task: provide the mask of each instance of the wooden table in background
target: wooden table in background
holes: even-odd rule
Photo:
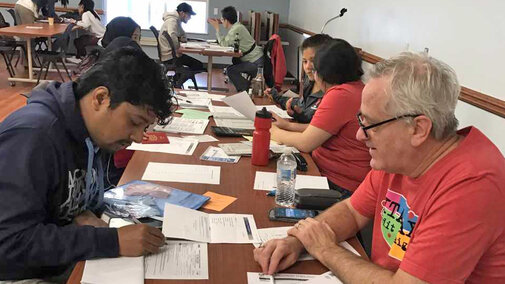
[[[217,212],[203,209],[202,211],[209,213],[224,213],[253,214],[258,228],[289,226],[293,223],[269,221],[268,211],[275,206],[274,198],[265,196],[267,191],[253,189],[254,180],[256,171],[276,172],[276,159],[271,159],[268,165],[263,167],[251,165],[251,157],[242,157],[237,164],[224,163],[204,161],[199,158],[209,146],[215,146],[219,143],[226,143],[242,141],[246,139],[234,137],[217,137],[219,141],[199,144],[193,155],[188,156],[149,152],[136,151],[129,163],[119,183],[124,184],[133,180],[140,180],[149,162],[156,162],[221,166],[220,184],[216,185],[169,182],[156,182],[162,184],[200,194],[210,191],[231,196],[238,198],[221,212]],[[253,260],[253,244],[208,244],[209,280],[145,280],[145,283],[193,283],[197,284],[208,283],[247,283],[247,272],[260,272],[260,266]],[[310,261],[300,261],[284,272],[291,273],[322,274],[328,270],[316,260]],[[77,265],[67,283],[80,283],[85,262],[80,261]],[[306,175],[321,175],[309,154],[303,154],[308,164],[308,172],[297,172]],[[355,237],[347,240],[363,257],[367,258],[365,251]],[[270,104],[267,99],[255,99],[255,104]],[[204,134],[213,134],[209,127],[215,124],[212,118]],[[222,105],[220,102],[215,105]]]
[[[25,38],[27,42],[26,47],[27,52],[28,70],[28,78],[24,78],[12,77],[8,78],[9,81],[18,82],[25,82],[34,83],[38,82],[33,77],[32,47],[30,43],[30,39],[40,37],[48,37],[48,43],[50,44],[52,36],[64,33],[65,30],[68,24],[58,24],[50,25],[47,23],[34,23],[32,24],[28,24],[13,26],[12,27],[0,28],[0,35],[12,36],[16,36],[20,37]]]
[[[195,54],[199,54],[208,57],[207,66],[207,88],[208,92],[212,92],[212,75],[213,61],[213,57],[240,57],[242,53],[234,52],[216,51],[212,50],[208,50],[204,48],[191,48],[181,47],[180,50],[182,53]],[[222,90],[220,89],[214,88],[214,90],[223,91],[227,92],[227,89]]]

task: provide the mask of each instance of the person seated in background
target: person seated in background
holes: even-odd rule
[[[254,255],[265,273],[270,274],[285,269],[294,263],[304,248],[345,283],[505,283],[505,183],[505,159],[495,145],[474,126],[457,131],[458,122],[455,116],[455,110],[460,92],[460,87],[455,73],[448,65],[425,54],[404,53],[399,56],[377,63],[369,73],[370,79],[366,85],[357,119],[361,127],[355,136],[370,149],[372,170],[351,198],[336,204],[315,218],[301,221],[290,230],[287,238],[270,241],[263,247],[255,250]],[[373,219],[374,223],[371,263],[339,246],[339,242],[351,237]]]
[[[55,18],[55,21],[58,21],[58,17],[55,11],[55,4],[58,0],[17,0],[14,8],[16,17],[16,21],[18,25],[25,24],[29,24],[34,23],[36,19],[39,19],[39,12],[45,17],[51,17]],[[69,2],[68,0],[59,0],[65,8]]]
[[[314,65],[313,63],[315,55],[318,49],[328,43],[332,39],[329,35],[323,34],[316,34],[304,40],[301,47],[302,53],[302,66],[306,76],[303,81],[303,90],[302,97],[296,98],[291,98],[283,96],[278,92],[276,88],[269,88],[265,90],[265,94],[271,98],[275,102],[280,105],[283,110],[284,108],[291,117],[298,123],[309,123],[311,120],[324,94],[319,85],[314,79]]]
[[[160,30],[159,39],[161,55],[161,61],[165,64],[170,64],[175,63],[176,66],[187,66],[192,71],[203,71],[205,70],[202,62],[190,56],[183,54],[179,51],[181,42],[187,42],[186,34],[181,25],[181,23],[187,23],[195,13],[190,5],[184,2],[177,6],[176,11],[170,12],[165,12],[163,15],[163,20],[164,22]],[[172,50],[168,41],[162,33],[166,31],[173,41],[176,52],[177,58],[172,58]],[[177,88],[181,87],[184,82],[191,77],[184,73],[177,78],[175,85]]]
[[[141,28],[132,18],[128,17],[116,17],[109,22],[106,26],[105,31],[103,38],[98,42],[102,47],[106,48],[109,43],[116,38],[121,36],[130,37],[140,45],[141,32]]]
[[[93,0],[80,0],[78,7],[79,15],[81,16],[81,20],[77,21],[71,20],[72,23],[88,32],[89,33],[80,36],[73,41],[77,51],[76,58],[83,58],[86,54],[86,46],[96,46],[99,40],[103,37],[105,32],[105,28],[102,24],[100,18],[94,9],[94,4]]]
[[[141,143],[145,127],[155,122],[166,123],[172,112],[171,94],[160,66],[140,50],[129,47],[123,47],[108,54],[74,82],[61,83],[53,82],[32,92],[26,106],[9,115],[0,125],[0,209],[0,280],[45,279],[63,274],[58,281],[62,281],[77,261],[95,258],[141,255],[156,252],[166,241],[159,229],[145,225],[132,225],[119,228],[109,228],[97,215],[103,210],[104,168],[100,158],[102,151],[113,152],[128,147],[133,141]]]
[[[248,74],[253,79],[256,75],[259,67],[263,66],[263,52],[261,47],[257,46],[254,40],[245,26],[237,21],[237,12],[235,8],[231,6],[228,6],[221,10],[221,20],[209,18],[208,21],[215,29],[218,42],[221,46],[233,47],[237,39],[239,42],[239,49],[242,54],[242,56],[238,58],[233,58],[233,65],[227,67],[227,75],[235,87],[238,92],[248,90],[250,83],[247,79],[242,76],[242,73]],[[229,29],[228,33],[224,37],[220,33],[220,24],[221,22],[224,28]]]
[[[360,57],[349,43],[341,39],[331,39],[324,46],[318,49],[313,61],[315,73],[314,78],[324,95],[309,125],[287,121],[274,114],[275,121],[271,129],[271,139],[283,144],[294,147],[303,152],[312,152],[312,157],[323,176],[327,177],[331,188],[342,193],[343,198],[348,198],[363,180],[370,169],[370,156],[363,142],[356,140],[355,134],[359,126],[355,118],[361,104],[361,95],[364,85],[360,78],[363,74]]]

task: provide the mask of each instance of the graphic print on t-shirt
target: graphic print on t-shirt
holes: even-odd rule
[[[381,203],[382,207],[381,214],[382,219],[381,230],[384,238],[390,247],[389,256],[401,261],[403,258],[411,238],[412,232],[419,217],[412,211],[411,211],[406,199],[403,195],[388,189],[385,199]]]

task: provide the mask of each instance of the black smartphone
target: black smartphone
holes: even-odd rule
[[[318,211],[314,210],[299,209],[293,208],[281,208],[278,207],[270,209],[269,214],[269,219],[273,221],[278,221],[291,222],[295,223],[301,220],[310,217],[312,218],[318,215]]]

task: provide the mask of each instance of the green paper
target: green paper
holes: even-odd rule
[[[210,112],[205,112],[197,110],[191,109],[179,109],[181,110],[177,110],[176,113],[181,113],[182,115],[183,113],[182,118],[193,119],[208,119],[208,117],[212,115],[211,114]]]

